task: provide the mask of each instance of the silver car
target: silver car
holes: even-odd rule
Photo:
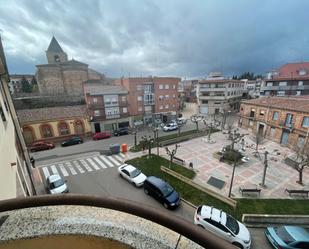
[[[48,193],[52,194],[56,194],[67,193],[69,192],[68,185],[67,187],[66,181],[57,174],[53,174],[53,175],[48,176],[46,180],[46,186]]]

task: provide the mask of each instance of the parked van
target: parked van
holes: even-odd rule
[[[166,182],[159,178],[153,176],[149,176],[145,181],[143,187],[144,185],[144,191],[147,195],[151,195],[153,197],[158,201],[163,204],[164,208],[171,208],[169,209],[176,208],[180,203],[180,197],[179,193],[174,190],[172,186],[171,186]]]

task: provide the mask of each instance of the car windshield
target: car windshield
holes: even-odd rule
[[[232,217],[229,215],[227,215],[226,226],[228,228],[235,234],[237,235],[239,232],[239,226],[237,220],[236,220]]]
[[[164,197],[169,196],[174,190],[169,184],[165,184],[163,188],[161,190]]]
[[[54,182],[50,183],[50,189],[58,188],[59,187],[63,185],[64,184],[64,180],[62,179],[60,179]]]
[[[295,242],[295,240],[288,232],[284,227],[280,227],[276,229],[275,228],[276,233],[280,239],[286,243],[287,244],[291,244],[289,243]]]
[[[141,171],[138,169],[136,169],[131,172],[131,177],[134,178],[138,176],[139,174],[140,176]]]

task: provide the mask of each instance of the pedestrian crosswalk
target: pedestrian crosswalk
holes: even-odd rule
[[[83,174],[89,172],[107,169],[108,168],[115,167],[120,165],[124,162],[125,158],[124,154],[120,153],[115,155],[107,156],[102,155],[85,158],[76,159],[71,161],[60,162],[43,166],[40,168],[42,177],[45,179],[50,175],[57,174],[63,177],[73,176],[79,174]]]

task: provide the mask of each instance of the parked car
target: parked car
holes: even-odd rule
[[[137,187],[141,187],[144,183],[147,177],[138,169],[131,165],[126,164],[122,164],[118,169],[118,171],[121,177],[132,183],[133,185]]]
[[[67,193],[69,192],[68,185],[67,187],[66,181],[57,174],[53,174],[53,175],[48,176],[46,180],[46,186],[47,192],[51,194],[56,194]]]
[[[144,124],[143,120],[137,120],[133,122],[133,123],[135,127],[140,126],[142,126]]]
[[[38,142],[34,142],[30,147],[30,151],[33,152],[45,150],[48,150],[54,148],[55,146],[52,142],[48,142],[40,141]]]
[[[216,208],[204,205],[200,205],[197,209],[194,216],[194,223],[208,231],[213,233],[236,246],[243,249],[249,249],[251,245],[251,238],[249,230],[241,223],[228,214]]]
[[[114,131],[114,136],[126,135],[129,134],[129,131],[127,127],[123,128],[120,128]]]
[[[188,121],[184,118],[182,117],[178,118],[177,119],[177,123],[184,124]]]
[[[96,133],[92,136],[93,140],[97,140],[109,138],[111,137],[111,132],[109,131],[102,131],[104,132],[100,132]]]
[[[175,191],[173,187],[171,186],[166,182],[159,178],[153,176],[149,176],[144,182],[144,191],[147,195],[151,195],[153,197],[161,203],[162,203],[165,208],[171,208],[169,209],[176,208],[180,203],[180,197],[179,193]]]
[[[168,124],[163,127],[163,131],[168,132],[166,131],[170,131],[177,130],[178,129],[178,125],[175,123],[170,123]]]
[[[72,145],[79,144],[83,143],[83,141],[80,137],[76,136],[77,137],[72,137],[72,138],[61,143],[61,146],[68,146]]]
[[[269,227],[265,230],[265,234],[267,238],[274,248],[281,249],[301,249],[299,248],[308,249],[309,247],[309,232],[303,228],[298,226],[282,226],[278,227]]]

